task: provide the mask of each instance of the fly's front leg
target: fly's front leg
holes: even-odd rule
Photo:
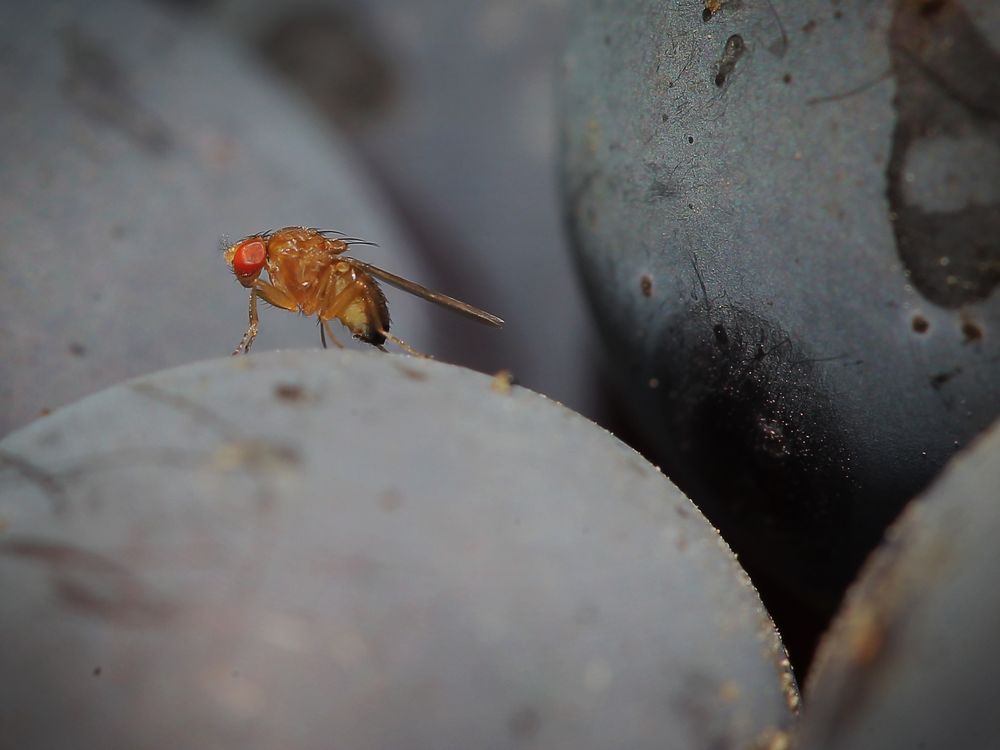
[[[249,325],[241,341],[232,354],[237,355],[241,353],[248,354],[258,331],[257,293],[257,289],[253,286],[250,291],[248,315],[249,317]]]

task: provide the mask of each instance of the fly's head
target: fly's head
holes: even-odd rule
[[[267,246],[265,237],[254,235],[237,242],[226,249],[224,253],[225,260],[231,267],[237,279],[245,287],[252,287],[254,283],[266,265],[267,255]]]

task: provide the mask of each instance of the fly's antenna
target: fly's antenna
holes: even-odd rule
[[[349,237],[340,237],[339,240],[350,246],[355,245],[364,245],[378,247],[377,243],[370,241],[363,240],[359,238]]]

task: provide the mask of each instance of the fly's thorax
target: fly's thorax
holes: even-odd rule
[[[267,267],[271,283],[293,297],[305,314],[311,314],[323,307],[325,300],[334,289],[332,282],[333,270],[332,266],[333,260],[329,253],[324,253],[315,243],[301,242],[296,235],[285,232],[273,234],[269,241]]]

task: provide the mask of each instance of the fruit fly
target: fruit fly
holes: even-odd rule
[[[249,290],[249,326],[233,354],[248,353],[258,332],[257,297],[278,308],[317,317],[324,349],[327,335],[339,348],[343,346],[333,334],[328,321],[339,320],[355,338],[385,350],[383,345],[387,339],[414,356],[426,356],[389,332],[390,319],[386,299],[378,282],[383,281],[402,290],[483,323],[499,328],[505,323],[502,319],[459,300],[430,290],[416,283],[344,254],[353,245],[370,243],[333,232],[301,227],[289,227],[276,231],[253,234],[226,248],[223,255],[239,282]],[[266,270],[268,279],[264,280],[260,275]]]

